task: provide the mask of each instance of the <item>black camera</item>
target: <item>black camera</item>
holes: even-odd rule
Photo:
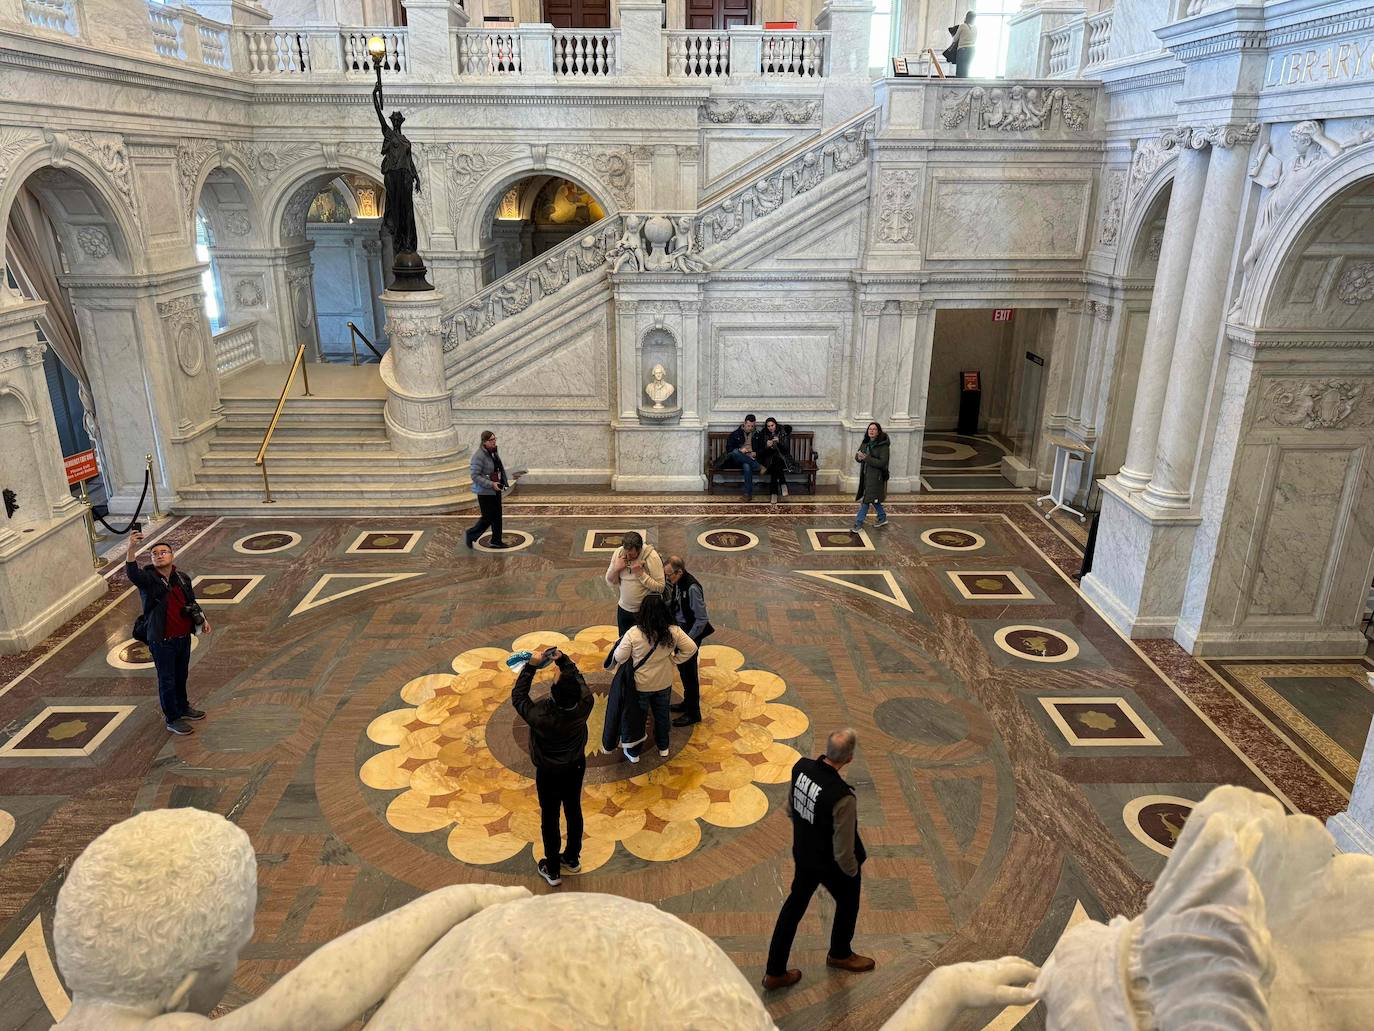
[[[183,616],[189,618],[197,629],[201,628],[205,622],[205,616],[202,607],[197,603],[192,602],[182,607],[181,613]]]

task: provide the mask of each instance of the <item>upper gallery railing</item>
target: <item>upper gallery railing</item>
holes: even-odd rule
[[[60,32],[76,37],[79,33],[76,0],[23,0],[23,8],[29,24],[36,28]]]
[[[381,67],[389,72],[404,73],[408,67],[407,45],[408,33],[405,27],[353,28],[306,27],[298,28],[234,28],[242,42],[249,76],[275,78],[323,77],[349,77],[372,78],[374,66],[366,45],[370,37],[379,36],[385,42],[386,52]]]
[[[1114,19],[1114,7],[1096,14],[1078,17],[1044,34],[1041,50],[1042,63],[1037,73],[1041,78],[1075,79],[1084,77],[1085,71],[1105,63],[1109,57]]]
[[[1100,13],[1089,17],[1085,22],[1087,41],[1085,68],[1092,67],[1103,63],[1107,60],[1114,15],[1114,8],[1110,8]]]

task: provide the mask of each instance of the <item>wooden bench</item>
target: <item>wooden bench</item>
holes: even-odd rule
[[[789,488],[795,490],[804,483],[808,493],[815,495],[818,466],[818,454],[814,449],[814,432],[797,430],[789,435],[789,449],[794,465],[794,471],[787,473]],[[715,494],[718,486],[743,484],[743,470],[734,464],[721,468],[715,467],[725,454],[728,439],[733,431],[708,431],[704,467],[708,493]],[[768,473],[764,471],[755,475],[756,490],[767,490]]]

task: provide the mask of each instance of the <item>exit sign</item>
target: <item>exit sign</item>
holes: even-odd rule
[[[1013,309],[1005,308],[993,309],[993,322],[1008,322],[1012,321],[1013,313]]]

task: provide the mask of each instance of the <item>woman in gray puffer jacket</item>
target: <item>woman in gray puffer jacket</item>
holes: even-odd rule
[[[886,527],[888,520],[883,504],[886,496],[889,473],[890,440],[878,422],[870,422],[863,440],[855,454],[855,459],[860,465],[859,486],[855,497],[860,503],[854,522],[854,530],[859,530],[865,522],[870,506],[876,509],[878,527]]]

